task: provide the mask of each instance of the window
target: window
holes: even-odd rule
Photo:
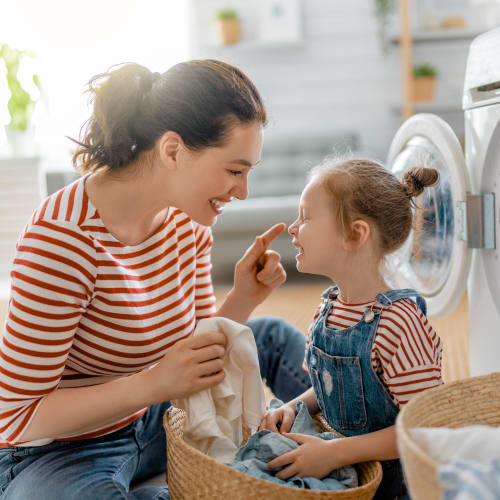
[[[163,72],[175,63],[189,58],[188,10],[189,2],[174,0],[66,0],[17,0],[4,3],[0,20],[1,42],[5,42],[14,47],[35,52],[37,56],[36,62],[44,92],[43,100],[37,107],[35,119],[37,140],[47,169],[71,168],[70,161],[73,146],[65,136],[77,138],[81,127],[91,114],[84,93],[86,82],[94,75],[105,71],[112,65],[124,62],[136,62],[144,65],[153,71]],[[8,116],[4,107],[6,86],[3,81],[0,85],[1,106],[0,121],[4,124],[8,122]],[[0,79],[3,80],[3,67]]]

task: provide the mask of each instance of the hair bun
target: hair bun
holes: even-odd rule
[[[439,173],[435,168],[419,167],[411,167],[404,173],[402,181],[403,186],[406,193],[409,198],[417,197],[423,192],[425,187],[431,186],[437,183],[439,179]]]

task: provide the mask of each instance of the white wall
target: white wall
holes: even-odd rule
[[[253,79],[267,103],[271,118],[268,135],[286,135],[355,132],[359,134],[362,149],[367,153],[385,159],[393,135],[402,121],[396,107],[401,103],[401,84],[398,46],[392,44],[386,54],[382,52],[377,35],[377,26],[372,1],[366,0],[335,1],[331,0],[302,0],[303,42],[297,46],[286,47],[249,45],[221,47],[214,46],[211,40],[214,12],[221,6],[236,5],[244,24],[243,29],[245,41],[253,39],[257,30],[258,16],[257,1],[247,2],[240,0],[193,0],[192,5],[192,53],[194,57],[211,57],[225,60],[242,68]],[[414,62],[433,62],[439,69],[441,78],[438,84],[438,99],[460,108],[463,78],[469,41],[448,41],[435,44],[427,43],[415,47]],[[443,115],[460,135],[463,130],[462,113],[458,111]]]

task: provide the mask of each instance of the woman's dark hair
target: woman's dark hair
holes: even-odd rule
[[[75,141],[79,146],[73,156],[73,165],[82,173],[94,171],[103,167],[118,169],[129,164],[141,153],[152,149],[157,139],[169,130],[179,134],[188,148],[194,150],[224,145],[228,135],[234,125],[258,122],[264,126],[267,122],[266,110],[256,87],[242,71],[232,65],[216,60],[193,60],[175,65],[163,74],[153,73],[141,65],[129,63],[95,76],[88,83],[91,103],[93,101],[93,113],[82,129],[80,141]]]

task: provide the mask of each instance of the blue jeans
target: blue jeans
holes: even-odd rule
[[[33,498],[40,500],[96,500],[121,499],[161,500],[169,498],[168,487],[148,486],[129,491],[130,485],[161,473],[166,470],[166,438],[162,423],[163,415],[171,403],[162,403],[151,407],[144,415],[124,428],[99,438],[77,441],[56,441],[47,445],[36,447],[22,447],[0,448],[0,490],[2,499],[17,500]]]
[[[305,336],[297,329],[280,318],[269,316],[262,316],[257,318],[249,320],[247,324],[253,331],[257,347],[261,374],[276,397],[284,402],[291,400],[304,392],[311,387],[311,381],[308,373],[301,370],[305,354]]]
[[[139,487],[130,491],[130,486],[162,473],[166,468],[166,440],[162,421],[164,413],[171,404],[167,402],[151,406],[143,416],[131,424],[113,433],[95,439],[75,441],[57,441],[44,446],[0,448],[0,499],[5,500],[24,500],[31,497],[40,500],[116,500],[121,499],[160,500],[169,498],[167,487],[153,486]],[[301,370],[304,354],[305,338],[300,332],[277,318],[263,317],[254,319],[248,323],[254,333],[258,350],[261,373],[276,396],[284,402],[292,399],[310,387],[309,376]]]

